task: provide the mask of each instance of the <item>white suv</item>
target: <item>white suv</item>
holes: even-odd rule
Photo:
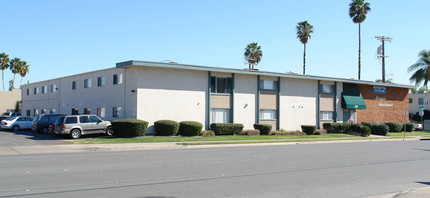
[[[81,135],[100,133],[105,133],[108,135],[113,135],[112,125],[110,121],[104,121],[95,115],[72,115],[68,116],[62,116],[58,117],[55,123],[55,128],[54,133],[58,135],[64,135],[62,134],[70,135],[71,138],[76,139],[81,137]]]

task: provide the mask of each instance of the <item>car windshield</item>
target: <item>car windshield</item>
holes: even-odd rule
[[[15,116],[10,116],[12,117],[8,117],[7,120],[10,121],[16,119],[14,118],[18,118]]]
[[[61,117],[58,117],[55,123],[58,124],[62,124],[64,121],[65,117],[63,116],[59,116]]]

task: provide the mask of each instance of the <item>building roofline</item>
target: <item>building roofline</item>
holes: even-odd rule
[[[333,81],[339,82],[370,85],[376,86],[395,87],[406,88],[410,89],[416,87],[411,85],[396,84],[388,83],[379,83],[371,81],[367,81],[352,79],[329,77],[295,74],[290,74],[273,72],[253,70],[239,69],[226,68],[203,66],[185,64],[169,63],[158,62],[142,61],[131,60],[127,61],[116,63],[117,68],[123,67],[136,66],[141,66],[161,68],[176,69],[194,70],[199,71],[204,71],[219,72],[241,74],[256,75],[271,76],[288,78],[310,80]]]

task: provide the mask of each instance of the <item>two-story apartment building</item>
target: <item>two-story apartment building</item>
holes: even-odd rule
[[[430,97],[430,93],[424,92],[417,92],[419,93],[414,93],[409,95],[409,111],[411,115],[416,114],[419,110],[417,109],[423,108],[428,110],[429,109],[430,109],[429,101]]]
[[[25,85],[22,90],[22,111],[24,115],[31,116],[42,113],[96,114],[107,120],[113,120],[123,118],[136,118],[149,121],[151,126],[156,120],[167,119],[179,121],[189,120],[198,121],[204,124],[205,128],[209,128],[210,123],[231,122],[244,124],[246,129],[252,129],[254,123],[267,123],[272,125],[273,129],[300,130],[300,125],[307,124],[320,126],[325,122],[360,122],[367,121],[390,122],[404,122],[404,111],[408,111],[408,93],[409,85],[385,84],[349,79],[279,73],[243,69],[234,69],[167,63],[140,61],[127,61],[119,63],[113,68],[79,74]],[[150,126],[149,133],[153,130]]]

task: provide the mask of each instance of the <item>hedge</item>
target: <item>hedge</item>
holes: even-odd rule
[[[268,124],[263,124],[257,123],[253,125],[254,127],[254,129],[256,129],[260,131],[260,133],[258,134],[263,135],[268,135],[272,128],[272,125]]]
[[[328,129],[327,133],[347,133],[351,125],[351,123],[324,123],[323,126],[324,128],[324,124],[326,130]]]
[[[412,123],[406,123],[406,130],[404,130],[405,126],[403,123],[402,127],[402,131],[411,132],[412,132],[414,128],[414,124]]]
[[[118,137],[128,137],[145,136],[148,126],[149,122],[137,119],[122,119],[120,120],[112,121],[112,127],[114,131],[114,135]]]
[[[310,135],[314,134],[314,133],[316,130],[316,126],[314,125],[301,125],[302,131],[308,135]]]
[[[160,120],[155,122],[154,123],[155,131],[155,135],[160,136],[171,136],[176,135],[179,129],[179,123],[175,121],[171,120]]]
[[[215,136],[215,133],[214,132],[209,130],[204,130],[206,131],[201,131],[199,135],[202,136]]]
[[[244,130],[238,135],[245,135],[256,136],[260,135],[261,131],[260,133],[260,130],[256,129],[254,130]]]
[[[371,128],[365,125],[354,123],[355,124],[350,124],[350,126],[347,132],[349,134],[354,135],[358,135],[364,137],[366,137],[370,135],[371,133]]]
[[[371,134],[377,135],[381,135],[386,136],[388,134],[389,128],[386,124],[382,123],[374,122],[364,122],[361,124],[368,126],[371,130]]]
[[[214,123],[210,125],[210,129],[215,132],[215,135],[239,135],[243,129],[243,124],[231,123]]]
[[[179,128],[178,135],[185,136],[198,136],[202,130],[203,126],[200,122],[194,121],[183,121],[178,124],[180,125]]]
[[[403,127],[403,124],[402,123],[398,123],[388,122],[390,123],[385,123],[385,126],[386,124],[389,128],[389,131],[392,132],[401,132]]]

